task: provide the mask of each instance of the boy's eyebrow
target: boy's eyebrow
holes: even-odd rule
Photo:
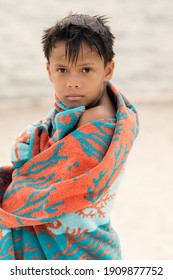
[[[79,66],[84,66],[93,65],[97,65],[94,63],[90,62],[86,62],[78,65]],[[66,67],[68,66],[60,63],[54,63],[54,66],[62,67]]]
[[[68,65],[64,65],[60,63],[55,63],[52,65],[60,67],[66,67]]]
[[[91,65],[95,65],[95,63],[90,62],[86,62],[78,65],[80,66],[84,66]]]

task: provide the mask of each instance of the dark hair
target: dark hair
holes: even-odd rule
[[[103,60],[105,65],[113,59],[114,55],[113,47],[114,41],[114,37],[110,30],[109,26],[105,25],[107,22],[107,18],[104,16],[92,16],[80,14],[70,14],[69,16],[56,23],[53,27],[46,29],[42,37],[42,41],[44,54],[49,63],[49,57],[53,48],[56,47],[56,43],[61,41],[65,42],[66,54],[68,61],[77,62],[78,57],[79,53],[82,43],[86,43],[92,50],[96,51]]]

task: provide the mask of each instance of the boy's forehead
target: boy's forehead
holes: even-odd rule
[[[90,48],[87,44],[83,43],[82,44],[79,52],[78,61],[80,60],[84,61],[85,60],[89,62],[93,62],[97,59],[101,59],[97,52]],[[55,59],[59,61],[60,62],[69,60],[67,56],[66,47],[66,46],[65,42],[58,42],[52,50],[50,57],[50,60],[52,57],[53,61]]]

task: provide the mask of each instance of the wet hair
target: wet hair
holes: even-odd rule
[[[113,48],[115,36],[110,32],[110,27],[106,25],[108,19],[104,16],[92,16],[81,14],[71,14],[63,19],[50,28],[46,29],[42,37],[43,52],[49,64],[49,58],[53,48],[55,48],[58,42],[65,42],[66,56],[69,62],[76,63],[78,58],[79,52],[82,46],[82,42],[88,45],[92,51],[96,51],[100,57],[104,60],[104,65],[106,66],[108,62],[112,61],[114,54]]]

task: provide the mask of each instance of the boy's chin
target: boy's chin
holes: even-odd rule
[[[85,108],[85,105],[81,102],[74,101],[72,102],[63,102],[64,105],[70,109],[76,108],[77,107],[84,106]]]

